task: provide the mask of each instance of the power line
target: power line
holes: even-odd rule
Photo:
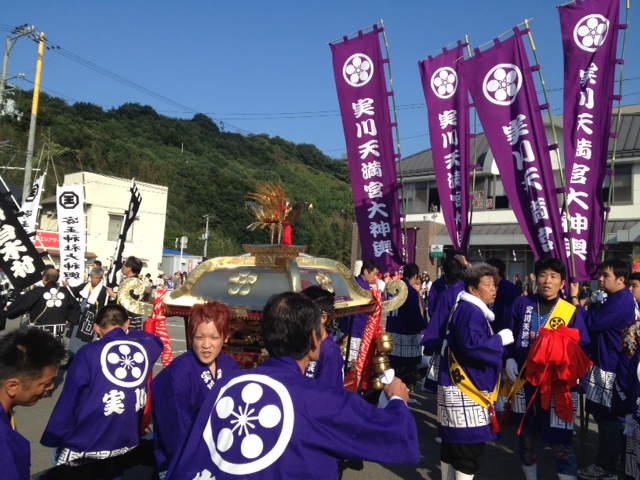
[[[88,60],[53,42],[47,38],[45,41],[47,50],[54,52],[67,59],[77,63],[121,84],[152,97],[159,101],[173,106],[179,109],[182,113],[203,114],[195,109],[156,92],[104,68]],[[230,128],[239,132],[249,135],[253,133],[231,124],[226,123],[225,127]],[[4,24],[0,24],[0,30],[11,31],[15,28]],[[65,98],[71,98],[66,95],[56,92],[57,95],[61,95]],[[208,115],[215,122],[221,121]],[[35,42],[40,39],[33,38]]]
[[[224,125],[224,128],[230,128],[246,135],[251,135],[254,133],[228,123],[229,120],[233,121],[274,120],[309,118],[336,117],[340,116],[339,110],[306,111],[296,112],[238,113],[201,112],[125,78],[102,67],[46,39],[47,49],[65,58],[81,65],[137,91],[150,96],[161,102],[168,104],[178,109],[178,113],[204,114],[210,117],[214,121]],[[397,106],[398,110],[413,110],[426,108],[426,103],[421,102]],[[45,87],[41,88],[74,102],[79,102],[69,96]],[[12,32],[15,27],[0,23],[0,30]],[[548,92],[563,92],[563,87],[549,89]],[[625,78],[626,82],[639,80],[640,77]],[[428,136],[429,134],[405,137],[405,139]],[[625,98],[637,95],[637,93],[626,93]],[[327,150],[328,153],[345,149],[341,148],[333,150]],[[558,111],[562,108],[555,108],[554,111]],[[30,80],[24,80],[32,84]]]
[[[266,120],[330,117],[340,115],[339,110],[333,110],[290,112],[278,112],[256,113],[251,112],[231,113],[209,112],[200,112],[190,107],[180,103],[110,71],[46,39],[48,49],[68,59],[86,67],[142,93],[146,94],[158,100],[178,108],[178,112],[195,114],[199,113],[209,116],[216,122],[229,120],[251,120],[255,119]],[[398,110],[409,110],[426,108],[426,103],[422,102],[397,106]],[[0,30],[11,31],[16,27],[0,23]],[[549,93],[563,91],[563,87],[547,89]],[[252,133],[235,126],[225,125],[248,134]],[[625,78],[625,82],[639,80],[640,77]],[[55,93],[66,98],[72,98],[56,91]]]

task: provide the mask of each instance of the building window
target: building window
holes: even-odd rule
[[[428,210],[428,195],[429,191],[428,186],[429,184],[425,182],[418,182],[414,183],[406,183],[404,186],[404,193],[407,204],[407,214],[417,214],[426,213]]]
[[[124,215],[117,215],[109,214],[108,236],[107,241],[117,241],[122,227],[122,223],[124,219]],[[134,225],[132,224],[129,229],[125,241],[130,242],[132,241]]]
[[[441,209],[441,203],[439,195],[439,191],[436,182],[430,182],[427,184],[428,190],[428,199],[427,197],[429,207],[428,212],[439,212]]]
[[[615,168],[615,176],[606,175],[604,180],[602,194],[603,192],[603,200],[605,204],[607,203],[611,181],[613,178],[613,192],[611,205],[628,205],[633,203],[632,193],[633,191],[632,179],[632,165],[617,165]]]
[[[472,184],[471,185],[473,189],[472,194],[473,198],[472,203],[474,210],[484,210],[491,207],[487,206],[486,183],[486,178],[476,176],[475,181],[473,179],[471,180]]]
[[[488,203],[487,208],[494,209],[510,209],[509,201],[504,191],[503,185],[499,176],[495,176],[489,180],[488,185]]]

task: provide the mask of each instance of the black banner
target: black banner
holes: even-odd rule
[[[134,180],[132,180],[131,197],[128,208],[125,213],[121,228],[121,231],[118,238],[111,265],[108,274],[107,283],[107,287],[113,288],[117,285],[116,276],[117,272],[122,269],[123,261],[122,257],[126,238],[129,229],[135,219],[142,200],[141,195]]]
[[[43,260],[14,212],[12,207],[1,194],[0,197],[0,266],[3,270],[16,290],[22,290],[29,287],[42,279],[42,273],[45,267]]]

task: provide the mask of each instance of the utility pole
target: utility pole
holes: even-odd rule
[[[0,101],[4,106],[4,94],[6,86],[10,54],[13,47],[18,38],[33,33],[36,28],[25,24],[16,28],[11,32],[15,36],[7,36],[6,45],[3,63],[2,75],[0,79]]]
[[[204,237],[204,259],[208,258],[207,257],[208,235],[209,237],[209,218],[214,215],[212,214],[206,214],[202,216],[207,219],[206,220],[206,225]]]
[[[38,56],[36,68],[36,74],[33,94],[31,118],[28,142],[23,189],[23,194],[22,198],[23,204],[31,189],[32,162],[35,140],[35,135],[39,98],[43,59],[45,46],[45,35],[42,31],[39,36],[39,41]]]

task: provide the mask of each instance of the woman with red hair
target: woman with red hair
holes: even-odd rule
[[[210,302],[194,306],[191,311],[187,331],[187,352],[177,358],[155,378],[152,384],[153,399],[152,407],[155,453],[160,474],[166,472],[172,457],[176,453],[205,399],[207,394],[218,379],[232,371],[240,368],[233,358],[221,351],[228,338],[231,313],[227,306],[219,302]]]

